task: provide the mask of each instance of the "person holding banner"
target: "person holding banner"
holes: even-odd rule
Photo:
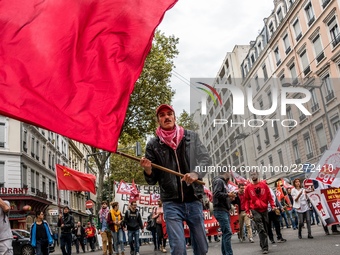
[[[306,194],[307,192],[303,187],[302,189],[301,184],[299,179],[294,179],[293,184],[294,188],[293,188],[291,193],[294,200],[294,202],[293,206],[296,210],[298,214],[298,220],[299,224],[298,229],[298,238],[302,240],[302,228],[304,224],[305,220],[307,225],[308,237],[309,239],[313,239],[313,237],[311,233],[311,217],[309,211],[309,207]]]
[[[141,157],[140,164],[144,169],[144,176],[147,183],[151,185],[159,184],[160,188],[160,195],[163,202],[164,218],[166,225],[169,241],[171,254],[176,255],[187,255],[183,222],[185,220],[189,227],[194,255],[204,255],[208,253],[208,244],[204,225],[203,208],[201,200],[204,194],[203,185],[196,184],[195,181],[203,178],[206,173],[206,168],[211,165],[211,160],[208,152],[206,148],[201,142],[197,133],[187,130],[176,124],[176,119],[174,110],[171,105],[162,104],[156,110],[156,117],[159,125],[156,131],[156,136],[149,141],[146,147],[145,157]],[[168,172],[157,169],[152,167],[151,163],[153,163],[183,174],[183,179],[177,176]]]

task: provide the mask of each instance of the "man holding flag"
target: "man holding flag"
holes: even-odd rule
[[[144,170],[144,175],[148,184],[154,185],[158,182],[160,186],[160,195],[163,202],[164,214],[171,251],[172,255],[182,255],[186,254],[186,246],[184,232],[183,221],[186,221],[190,229],[190,234],[192,238],[193,251],[194,255],[205,255],[208,251],[208,245],[206,237],[203,216],[203,210],[201,200],[204,193],[203,186],[193,183],[197,180],[202,178],[205,174],[204,172],[196,171],[196,167],[207,166],[211,165],[211,160],[207,150],[199,139],[197,134],[182,127],[177,125],[174,109],[170,105],[162,104],[156,109],[156,115],[159,126],[156,131],[157,136],[149,141],[146,148],[146,156],[141,159],[140,163]],[[182,179],[177,176],[151,167],[151,163],[163,166],[185,175]]]

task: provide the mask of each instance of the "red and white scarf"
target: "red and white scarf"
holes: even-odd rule
[[[170,130],[165,130],[160,127],[160,126],[156,129],[156,133],[160,140],[171,148],[175,150],[176,150],[178,146],[184,135],[184,128],[175,124],[174,129]]]

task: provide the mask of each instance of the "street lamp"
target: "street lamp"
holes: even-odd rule
[[[326,105],[323,94],[322,90],[322,86],[323,86],[324,81],[323,79],[320,85],[321,86],[311,85],[307,85],[301,86],[293,85],[289,83],[286,83],[282,84],[282,87],[301,87],[317,89],[319,90],[322,101],[323,106],[324,110],[324,112],[326,119],[327,127],[329,131],[330,139],[332,142],[333,138],[330,122],[328,115],[326,113]]]

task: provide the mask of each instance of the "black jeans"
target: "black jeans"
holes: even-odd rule
[[[72,234],[70,233],[61,233],[60,238],[60,247],[63,255],[71,255],[72,249]]]

